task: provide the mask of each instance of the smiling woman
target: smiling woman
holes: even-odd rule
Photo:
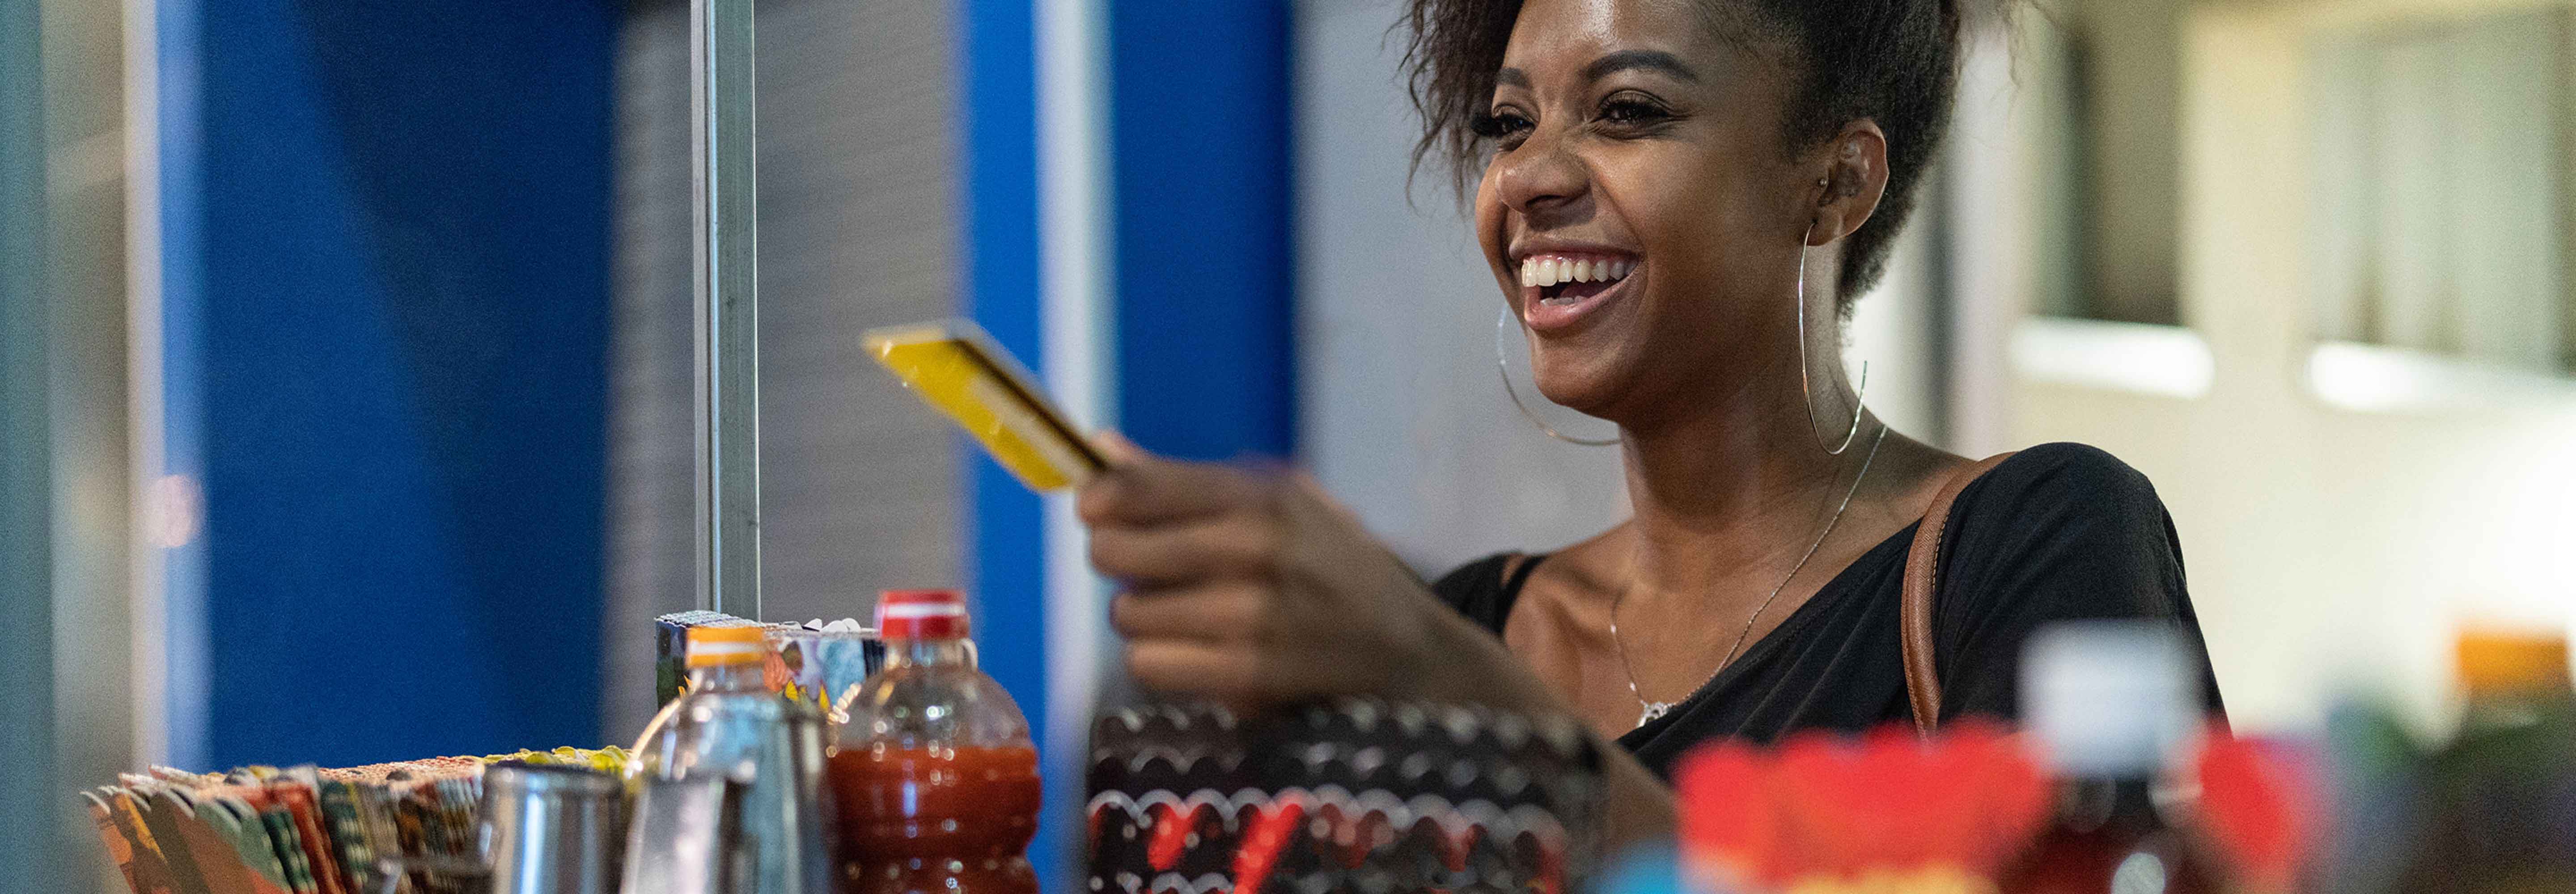
[[[1617,424],[1632,519],[1556,553],[1492,555],[1426,586],[1304,478],[1155,458],[1113,439],[1112,468],[1081,494],[1094,565],[1123,586],[1112,611],[1132,673],[1144,684],[1252,703],[1356,692],[1575,714],[1611,742],[1614,840],[1669,823],[1672,801],[1660,778],[1686,748],[1720,736],[1767,741],[1802,728],[1856,730],[1909,719],[1927,728],[1967,714],[2014,719],[2021,645],[2040,626],[2071,619],[2146,618],[2166,624],[2184,645],[2207,711],[2219,707],[2169,515],[2143,475],[2093,447],[2055,443],[1979,464],[1889,430],[1841,372],[1841,320],[1875,279],[1946,124],[1967,14],[1959,0],[1414,0],[1408,60],[1425,129],[1415,161],[1442,160],[1474,189],[1475,231],[1509,320],[1519,320],[1539,390],[1554,401]]]

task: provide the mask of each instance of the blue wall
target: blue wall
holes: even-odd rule
[[[181,88],[164,91],[165,162],[171,468],[202,477],[206,507],[200,554],[175,556],[174,583],[196,585],[185,565],[201,565],[201,603],[173,608],[178,638],[203,645],[203,723],[173,750],[201,768],[311,760],[327,765],[601,742],[598,702],[613,47],[620,5],[602,0],[455,0],[439,3],[351,3],[334,0],[165,0],[163,72]]]
[[[1206,1],[1108,2],[1116,269],[1116,395],[1121,431],[1149,450],[1192,459],[1286,458],[1294,448],[1294,260],[1291,11],[1286,0]]]
[[[1026,0],[960,0],[957,9],[960,121],[965,136],[960,183],[965,264],[960,289],[966,312],[1031,369],[1043,369],[1040,282],[1039,180],[1032,5]],[[969,469],[965,539],[982,667],[1010,692],[1034,725],[1042,752],[1051,751],[1045,732],[1049,669],[1045,628],[1044,525],[1041,500],[961,434],[957,442]],[[1070,859],[1061,805],[1051,803],[1029,853],[1048,891],[1062,891]],[[1044,768],[1064,767],[1059,755],[1043,753]],[[1066,791],[1062,780],[1050,780],[1050,799]]]

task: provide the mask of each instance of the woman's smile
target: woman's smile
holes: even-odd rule
[[[1524,323],[1533,331],[1542,334],[1570,329],[1598,308],[1609,305],[1635,290],[1630,284],[1642,262],[1637,255],[1619,250],[1589,246],[1526,247],[1515,250],[1520,288],[1518,305]]]

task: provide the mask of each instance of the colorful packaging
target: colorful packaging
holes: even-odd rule
[[[704,610],[694,610],[663,615],[656,618],[656,656],[655,671],[657,691],[657,705],[666,705],[678,697],[684,687],[686,676],[687,630],[693,627],[704,626],[722,627],[761,626],[756,622],[719,612]]]
[[[818,619],[794,626],[771,625],[765,636],[768,652],[764,661],[764,678],[768,685],[789,699],[808,702],[836,721],[844,715],[838,701],[883,664],[884,646],[876,631],[848,619],[826,623]]]
[[[141,876],[137,863],[137,845],[130,835],[121,830],[113,808],[105,796],[96,791],[84,791],[79,794],[90,812],[105,848],[117,865],[121,874],[127,881],[130,889],[138,894],[156,894],[156,890]]]
[[[704,610],[694,610],[663,615],[656,619],[656,665],[657,704],[666,705],[678,697],[685,685],[686,678],[687,631],[694,627],[759,627],[768,625],[720,612]]]

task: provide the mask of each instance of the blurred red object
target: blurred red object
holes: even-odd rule
[[[1925,740],[1906,728],[1887,727],[1857,739],[1825,733],[1801,734],[1770,750],[1735,742],[1714,743],[1685,759],[1676,772],[1683,868],[1706,889],[1725,891],[1771,890],[1815,880],[1890,879],[1920,874],[1927,878],[1985,877],[2020,848],[2047,815],[2048,779],[2017,736],[1995,725],[1966,721]]]
[[[2199,815],[2202,836],[2237,873],[2247,889],[2273,891],[2294,890],[2307,863],[2322,808],[2312,797],[2317,790],[2298,755],[2260,741],[2235,739],[2221,729],[2213,729],[2205,740],[2196,764],[2200,786]]]

